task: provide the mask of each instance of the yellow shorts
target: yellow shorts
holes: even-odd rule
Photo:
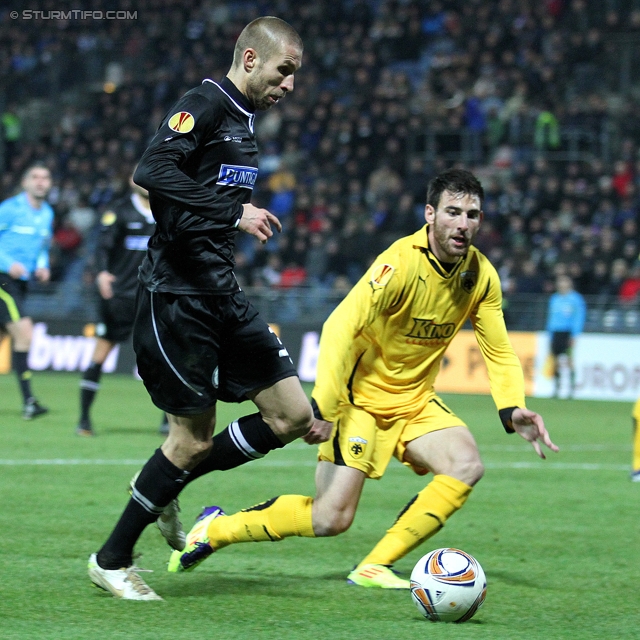
[[[412,465],[404,460],[404,455],[408,442],[433,431],[459,426],[467,427],[465,423],[450,410],[435,393],[420,411],[409,418],[390,418],[373,415],[358,407],[349,404],[341,405],[331,438],[319,446],[318,459],[361,470],[370,478],[377,479],[382,477],[393,455],[404,464],[410,467],[419,475],[429,473],[426,469]]]

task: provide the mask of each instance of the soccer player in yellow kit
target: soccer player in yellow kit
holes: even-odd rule
[[[233,543],[249,541],[275,541],[291,536],[315,537],[339,535],[351,526],[366,478],[381,478],[393,454],[420,475],[433,472],[433,479],[404,508],[388,532],[348,576],[349,582],[366,587],[409,588],[409,582],[396,575],[390,566],[440,530],[448,518],[463,505],[484,471],[475,440],[462,420],[436,395],[433,387],[445,349],[470,318],[489,373],[492,394],[505,430],[517,433],[532,444],[538,456],[544,458],[540,443],[557,452],[540,415],[525,408],[524,381],[521,365],[509,341],[501,307],[501,285],[496,270],[472,244],[482,221],[483,187],[471,173],[463,170],[448,170],[435,177],[429,185],[425,210],[426,227],[397,241],[384,251],[323,325],[316,381],[312,396],[316,420],[306,440],[310,442],[322,440],[316,472],[316,498],[287,494],[227,517],[217,506],[205,509],[188,535],[185,550],[173,552],[168,571],[189,571],[214,551]]]
[[[640,482],[640,427],[639,429],[640,421],[640,397],[634,405],[632,413],[633,431],[633,450],[632,463],[631,480],[634,482]]]

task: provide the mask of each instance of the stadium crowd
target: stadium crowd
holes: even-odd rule
[[[70,11],[73,3],[48,0],[36,19],[0,17],[0,67],[6,90],[2,111],[4,167],[0,197],[12,196],[27,163],[40,158],[51,168],[55,183],[50,199],[56,213],[52,263],[54,280],[93,283],[96,222],[114,198],[126,190],[129,175],[168,107],[183,93],[206,78],[222,79],[241,26],[259,15],[280,15],[298,29],[305,43],[304,65],[296,77],[296,89],[277,109],[257,116],[262,165],[253,202],[274,212],[283,222],[283,234],[263,246],[242,235],[237,246],[237,274],[243,286],[348,288],[380,249],[423,224],[424,191],[429,177],[449,166],[466,166],[482,177],[486,192],[485,222],[476,243],[498,267],[506,293],[551,293],[556,274],[569,273],[580,293],[633,304],[639,300],[640,104],[611,88],[611,62],[617,39],[640,34],[640,2],[568,0],[431,0],[379,0],[230,2],[203,0],[187,7],[176,0],[93,1],[92,11],[119,10],[122,19],[52,18],[52,11]]]

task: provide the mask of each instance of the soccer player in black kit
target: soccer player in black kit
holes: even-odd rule
[[[145,600],[161,599],[141,578],[132,562],[133,548],[144,528],[171,507],[185,484],[211,471],[229,469],[262,456],[301,436],[311,444],[326,440],[330,435],[314,423],[313,413],[287,351],[240,290],[234,275],[234,238],[239,229],[265,243],[281,225],[274,215],[249,203],[258,172],[258,153],[254,131],[255,110],[268,110],[294,88],[294,74],[301,65],[303,46],[297,31],[276,17],[261,17],[246,26],[236,42],[232,67],[221,83],[208,79],[184,95],[168,112],[135,171],[134,182],[148,190],[156,227],[140,271],[134,339],[138,370],[155,405],[169,414],[169,437],[143,467],[132,488],[131,500],[104,546],[89,558],[88,572],[93,583],[122,599]],[[213,438],[217,400],[232,401],[252,400],[260,412],[238,419]],[[174,548],[184,548],[184,532],[181,540],[167,539]]]
[[[103,364],[116,345],[127,340],[132,332],[135,313],[135,299],[138,286],[138,271],[146,252],[149,239],[155,230],[155,222],[150,208],[148,192],[131,181],[131,194],[114,203],[102,216],[98,244],[96,252],[97,285],[100,296],[99,312],[100,320],[96,326],[96,344],[90,365],[85,371],[80,382],[80,416],[76,430],[77,434],[83,436],[95,436],[90,416],[90,410],[100,386]]]

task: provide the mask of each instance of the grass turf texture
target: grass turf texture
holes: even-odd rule
[[[157,433],[161,415],[151,404],[141,383],[127,377],[105,376],[93,413],[98,438],[88,439],[74,436],[78,402],[78,374],[37,374],[33,386],[52,413],[31,423],[21,420],[14,376],[0,376],[1,471],[0,637],[5,639],[174,638],[384,639],[413,637],[494,639],[640,638],[637,570],[640,560],[637,505],[640,485],[629,482],[631,404],[531,399],[529,406],[542,413],[560,452],[541,462],[522,439],[504,434],[489,396],[448,396],[444,399],[471,426],[488,469],[466,506],[436,536],[397,564],[406,576],[419,558],[433,548],[454,545],[476,556],[488,577],[488,600],[473,620],[463,625],[432,624],[420,617],[408,593],[367,590],[346,585],[345,576],[391,524],[399,511],[426,482],[393,461],[381,482],[367,481],[354,526],[337,539],[292,539],[276,544],[242,544],[220,551],[192,573],[177,576],[164,571],[170,552],[154,525],[148,528],[139,542],[140,565],[156,572],[142,575],[167,601],[163,603],[120,602],[90,585],[86,572],[87,557],[103,543],[125,504],[128,481],[163,439]],[[313,494],[315,448],[295,442],[284,449],[236,470],[203,477],[187,488],[181,497],[184,524],[189,528],[201,505],[220,504],[228,513],[282,493]],[[253,406],[219,406],[219,428]]]

